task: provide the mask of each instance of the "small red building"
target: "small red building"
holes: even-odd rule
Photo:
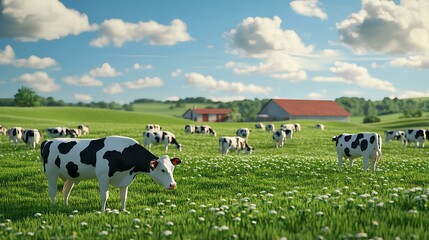
[[[223,108],[190,108],[183,114],[183,118],[188,119],[199,122],[224,122],[228,120],[232,111],[231,109]]]

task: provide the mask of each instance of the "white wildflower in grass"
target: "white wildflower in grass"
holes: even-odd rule
[[[348,198],[346,201],[350,203],[354,202],[354,199],[352,198]]]
[[[197,219],[201,222],[204,222],[205,220],[205,218],[204,217],[200,217]]]
[[[215,215],[220,216],[224,216],[225,214],[225,212],[223,211],[219,211],[215,213]]]
[[[240,217],[236,217],[232,220],[235,222],[240,222],[241,220],[241,218]]]
[[[67,216],[70,218],[73,218],[75,216],[71,214]]]
[[[241,193],[237,193],[237,196],[241,196],[243,194]]]
[[[123,214],[127,214],[127,215],[131,214],[131,212],[126,210],[123,210],[122,212]]]
[[[419,212],[417,210],[413,209],[412,209],[408,211],[408,212],[412,214],[416,214]]]
[[[158,202],[157,205],[159,206],[163,206],[165,204],[162,202]]]
[[[198,207],[202,208],[206,208],[206,205],[203,204]]]
[[[96,211],[95,214],[97,215],[101,215],[103,213],[100,211]]]
[[[225,225],[222,225],[222,226],[218,228],[218,231],[228,231],[229,229],[229,227]]]
[[[147,224],[144,224],[145,227],[149,229],[153,228],[152,227],[151,225],[146,223]]]
[[[229,209],[229,206],[225,205],[223,205],[219,208],[224,211]]]
[[[71,213],[76,214],[80,211],[77,210],[72,210],[74,211]]]
[[[35,233],[33,232],[27,232],[27,236],[34,237]]]
[[[272,201],[267,201],[266,204],[272,204]]]
[[[149,208],[144,208],[143,210],[144,212],[148,212],[152,210]]]
[[[178,207],[174,204],[171,204],[170,206],[171,208],[175,208]]]
[[[393,193],[393,194],[390,195],[395,198],[399,196],[397,193]]]
[[[266,197],[272,197],[275,196],[271,193],[268,193],[267,192]]]
[[[136,218],[132,220],[132,223],[137,224],[141,223],[141,220],[138,218]]]
[[[166,230],[162,232],[162,235],[167,237],[172,235],[174,233],[170,230]]]
[[[372,190],[371,195],[378,195],[378,192],[374,191],[373,192]]]
[[[366,193],[365,194],[361,194],[360,197],[361,198],[366,198],[370,196],[370,194]]]
[[[357,233],[355,237],[359,239],[362,238],[367,238],[368,236],[368,234],[363,232],[359,233]]]
[[[196,205],[196,203],[195,202],[191,202],[188,204],[192,205]]]
[[[381,208],[384,207],[384,202],[380,202],[376,204],[376,206]]]
[[[84,222],[81,222],[80,225],[81,228],[87,228],[88,227],[88,223]]]
[[[15,233],[15,236],[19,236],[23,235],[23,232],[19,231]]]
[[[321,211],[319,211],[315,213],[317,214],[315,215],[319,216],[323,216],[325,214]]]
[[[36,217],[41,217],[43,215],[40,213],[36,213],[35,212],[34,217],[38,218]]]
[[[192,209],[188,212],[192,214],[196,213],[196,210],[195,209]]]
[[[378,226],[380,224],[376,221],[373,221],[372,224],[374,226]]]
[[[325,233],[329,232],[330,228],[327,226],[321,228],[321,232]]]
[[[98,233],[100,234],[98,235],[103,236],[107,236],[108,235],[108,231],[102,231]]]
[[[111,213],[115,215],[119,215],[120,211],[116,209],[114,209],[114,211],[113,209]]]
[[[278,213],[274,210],[270,210],[268,213],[271,215],[275,215]]]
[[[250,222],[253,224],[254,225],[258,224],[257,223],[257,221],[254,220]]]
[[[172,226],[175,224],[173,222],[169,221],[167,223],[166,221],[166,226]]]

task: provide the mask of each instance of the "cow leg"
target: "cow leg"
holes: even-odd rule
[[[340,173],[342,170],[342,156],[343,158],[342,154],[338,154],[338,163]]]
[[[99,179],[100,196],[102,204],[102,212],[105,212],[107,199],[108,199],[109,195],[108,187],[109,183],[108,179],[104,180],[103,179]]]
[[[49,193],[52,205],[55,205],[55,198],[57,191],[57,181],[58,175],[55,175],[47,174],[48,185]]]
[[[363,156],[364,164],[364,172],[366,172],[368,167],[369,161],[369,156]]]
[[[126,202],[127,198],[128,186],[124,186],[126,187],[121,187],[120,190],[120,196],[122,207],[122,211],[126,211]]]
[[[168,152],[168,144],[169,143],[165,144],[165,152]]]
[[[62,193],[63,191],[64,201],[65,206],[68,206],[68,199],[70,195],[71,191],[74,186],[74,183],[69,180],[66,180],[64,183]]]
[[[351,158],[349,158],[349,165],[350,171],[352,171],[353,161],[353,159]]]

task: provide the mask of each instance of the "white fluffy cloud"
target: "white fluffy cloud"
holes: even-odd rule
[[[301,15],[308,16],[312,16],[317,17],[325,21],[328,17],[324,10],[320,8],[319,3],[318,5],[318,0],[295,0],[289,3],[294,12]]]
[[[414,55],[407,57],[402,57],[391,60],[389,64],[393,66],[405,67],[409,68],[422,69],[429,69],[429,53],[425,54],[427,55]]]
[[[2,9],[0,16],[0,37],[14,38],[23,41],[38,41],[39,39],[50,40],[57,39],[71,34],[76,35],[80,34],[82,32],[92,30],[93,26],[90,26],[87,15],[82,14],[75,10],[67,8],[59,0],[39,0],[35,1],[21,0],[1,0]]]
[[[198,88],[201,88],[209,90],[218,91],[223,91],[241,93],[257,93],[268,94],[273,90],[269,87],[265,87],[252,84],[245,84],[241,82],[229,82],[222,80],[215,80],[212,76],[208,75],[206,76],[199,73],[192,72],[185,75],[187,83]]]
[[[175,71],[171,72],[171,76],[174,78],[178,77],[179,76],[183,73],[182,69],[176,69]]]
[[[109,63],[103,63],[101,67],[93,69],[89,71],[89,75],[92,77],[113,77],[118,75],[119,74],[114,68],[113,69]]]
[[[0,51],[0,64],[14,65],[15,66],[20,68],[22,67],[27,68],[42,69],[57,65],[57,63],[54,59],[49,57],[41,58],[33,55],[27,58],[16,59],[15,53],[13,49],[10,45],[6,45],[5,49],[4,51]]]
[[[335,66],[328,69],[336,75],[333,77],[318,76],[313,78],[313,81],[322,82],[333,82],[342,83],[355,84],[363,88],[369,88],[387,91],[393,92],[397,91],[391,82],[375,78],[371,76],[366,68],[359,66],[355,64],[344,62],[335,62]]]
[[[88,95],[82,94],[78,94],[78,93],[74,95],[74,99],[78,101],[86,102],[90,102],[92,101],[92,97]]]
[[[172,21],[170,26],[160,24],[154,21],[133,23],[125,22],[120,19],[107,19],[99,27],[100,36],[90,42],[90,45],[98,48],[109,46],[112,42],[115,47],[121,47],[128,42],[139,42],[144,40],[148,41],[150,45],[165,45],[169,46],[177,44],[179,42],[183,42],[192,40],[192,37],[187,32],[187,27],[185,23],[179,19],[175,19]]]
[[[53,92],[59,89],[59,85],[55,84],[54,80],[51,78],[49,76],[46,72],[39,71],[34,73],[29,74],[29,73],[21,75],[21,76],[17,78],[17,80],[28,84],[33,87],[37,90],[41,92]]]
[[[136,63],[134,64],[133,65],[133,69],[136,70],[144,69],[147,70],[153,69],[153,66],[149,64],[145,65],[141,65],[141,64]]]
[[[370,51],[374,51],[388,53],[404,53],[425,50],[429,50],[429,1],[425,0],[403,0],[398,4],[393,1],[384,1],[362,0],[362,8],[359,12],[351,14],[348,18],[337,24],[337,29],[339,33],[341,41],[349,46],[357,53],[362,54]]]
[[[118,83],[113,83],[108,87],[103,89],[103,92],[107,94],[118,94],[123,92],[123,90],[120,84]]]
[[[296,32],[292,30],[283,30],[281,27],[282,20],[278,16],[274,16],[273,19],[260,17],[249,17],[245,19],[234,29],[225,34],[226,38],[229,40],[231,47],[237,51],[237,53],[247,56],[253,56],[258,57],[270,55],[274,52],[286,52],[290,54],[295,53],[303,53],[307,54],[313,51],[313,46],[305,46]]]
[[[98,80],[91,76],[87,74],[86,74],[82,76],[70,76],[63,78],[63,81],[68,84],[78,86],[103,86],[103,82],[99,80]]]
[[[135,81],[131,81],[125,82],[123,84],[126,88],[133,89],[139,89],[144,88],[161,86],[163,85],[163,81],[159,78],[157,77],[149,78],[151,77],[147,77],[143,79],[139,79]]]
[[[301,71],[287,73],[279,74],[273,74],[271,75],[273,78],[285,80],[289,80],[290,82],[294,82],[303,81],[307,79],[307,75],[306,72],[301,70]]]
[[[429,89],[427,90],[422,92],[418,91],[403,91],[399,93],[397,97],[400,98],[414,98],[425,97],[429,97]]]

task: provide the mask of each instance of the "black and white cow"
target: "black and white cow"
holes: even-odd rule
[[[424,148],[424,145],[426,137],[426,130],[424,129],[409,129],[405,131],[405,139],[404,144],[405,146],[408,142],[408,145],[412,143],[410,142],[414,142],[415,147],[421,146],[419,147]]]
[[[144,147],[146,147],[150,149],[152,144],[156,145],[162,143],[164,143],[165,150],[167,153],[169,144],[171,144],[175,145],[176,149],[181,152],[183,148],[183,146],[177,142],[176,138],[174,134],[168,131],[145,131],[143,134]]]
[[[236,136],[234,137],[227,137],[223,136],[219,138],[219,146],[222,153],[224,155],[228,154],[229,150],[230,151],[238,150],[237,151],[238,156],[240,154],[242,150],[246,150],[247,154],[251,154],[254,149],[250,146],[249,146],[244,138]]]
[[[326,127],[322,124],[317,124],[313,127],[317,129],[324,130],[325,128]]]
[[[0,135],[7,135],[7,128],[4,127],[0,125]]]
[[[185,133],[187,133],[194,134],[196,129],[195,126],[196,125],[192,125],[188,124],[189,125],[185,125]]]
[[[275,147],[283,147],[284,144],[286,139],[288,139],[292,138],[293,134],[294,131],[290,129],[285,128],[281,128],[279,129],[273,133],[273,138],[275,145]]]
[[[248,142],[248,139],[250,135],[251,130],[248,128],[241,128],[236,131],[236,136],[238,136],[243,138],[247,141],[245,142]]]
[[[126,211],[126,204],[128,187],[132,182],[136,175],[142,173],[148,174],[156,182],[162,185],[167,189],[172,190],[177,186],[173,176],[174,167],[182,162],[177,158],[170,159],[167,155],[159,157],[154,155],[133,139],[125,137],[113,136],[104,138],[96,139],[82,139],[60,138],[44,141],[41,145],[41,154],[43,161],[44,171],[48,181],[49,193],[52,204],[55,204],[55,198],[57,190],[57,181],[58,177],[64,180],[63,191],[65,205],[68,205],[68,198],[74,185],[83,180],[92,179],[97,179],[99,183],[101,201],[102,205],[101,210],[104,212],[106,208],[106,204],[109,194],[109,184],[120,189],[120,197],[123,211]]]
[[[67,135],[68,135],[72,138],[76,138],[81,136],[82,134],[81,130],[78,128],[69,128],[71,129],[67,129]]]
[[[255,128],[260,129],[264,129],[265,127],[264,123],[260,122],[255,124]]]
[[[274,124],[268,124],[265,126],[265,130],[268,132],[274,132],[275,131],[275,127]]]
[[[340,172],[342,169],[342,161],[343,157],[349,160],[350,171],[352,168],[354,158],[363,157],[364,163],[364,171],[366,172],[370,159],[372,172],[374,172],[377,164],[381,157],[382,153],[382,141],[380,135],[376,133],[366,133],[350,134],[344,133],[339,135],[332,138],[332,141],[336,141],[336,149],[338,157],[338,163]]]
[[[89,130],[90,130],[88,125],[80,124],[82,125],[78,125],[78,129],[80,130],[80,134],[82,135],[86,135],[89,134]]]
[[[387,143],[391,140],[397,140],[401,142],[405,141],[405,133],[404,131],[396,130],[387,130],[386,132],[385,130],[386,138],[386,143]]]
[[[16,147],[19,142],[21,138],[22,140],[22,136],[24,132],[24,128],[20,127],[13,127],[9,129],[8,128],[7,133],[9,140],[13,142]]]
[[[34,149],[35,149],[37,144],[39,144],[40,141],[42,137],[42,132],[37,129],[25,129],[22,135],[22,140],[26,143],[27,147]]]
[[[204,125],[200,126],[195,126],[195,133],[202,134],[210,134],[214,136],[218,135],[217,134],[216,131],[214,131],[212,127],[207,125]]]
[[[282,124],[280,128],[289,129],[295,131],[295,124]]]
[[[301,124],[297,123],[294,124],[295,128],[296,133],[297,132],[301,131],[302,127],[301,128]]]
[[[429,140],[429,129],[427,129],[425,130],[426,140]]]
[[[162,129],[162,127],[160,125],[156,124],[148,124],[146,127],[146,131],[161,131]]]
[[[65,127],[50,127],[52,128],[47,128],[47,134],[50,138],[67,137],[69,129]]]

